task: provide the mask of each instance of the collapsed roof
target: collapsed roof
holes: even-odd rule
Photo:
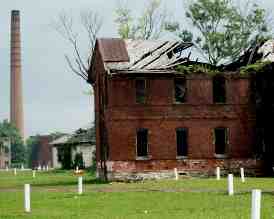
[[[72,145],[85,144],[90,144],[95,145],[95,131],[94,127],[85,127],[77,130],[72,134],[66,134],[58,138],[50,143],[52,145],[56,147],[66,145]]]
[[[111,73],[118,71],[147,71],[161,71],[172,68],[172,67],[186,62],[190,60],[191,51],[192,43],[187,43],[178,41],[142,40],[133,40],[129,39],[125,40],[121,39],[98,39],[97,42],[98,48],[103,60],[106,70]]]
[[[192,60],[191,53],[193,47],[192,43],[177,41],[151,40],[135,40],[127,39],[127,40],[115,38],[101,38],[97,39],[96,46],[100,53],[104,64],[105,69],[109,74],[126,73],[175,73],[174,67],[178,65],[183,65],[199,63],[197,58]],[[225,70],[235,70],[243,66],[254,63],[259,60],[274,62],[274,40],[270,40],[263,43],[254,45],[247,49],[238,60],[227,65],[220,67]]]

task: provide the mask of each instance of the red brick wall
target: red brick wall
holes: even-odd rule
[[[137,128],[149,128],[149,146],[150,154],[153,159],[176,159],[176,142],[175,129],[179,127],[186,127],[189,131],[189,157],[194,158],[212,158],[214,154],[213,136],[213,129],[220,126],[229,128],[231,156],[236,157],[247,157],[251,154],[253,133],[252,126],[252,113],[248,107],[249,81],[245,78],[231,78],[226,80],[227,94],[227,104],[212,104],[212,82],[210,77],[204,77],[198,76],[197,78],[193,77],[187,80],[188,92],[187,99],[187,103],[181,104],[173,104],[173,79],[163,79],[149,80],[148,85],[147,105],[135,104],[135,85],[134,80],[120,79],[110,81],[109,92],[109,105],[106,115],[109,132],[110,152],[110,160],[120,160],[135,159],[135,137]]]
[[[236,120],[230,120],[226,121],[222,120],[202,120],[204,121],[190,119],[186,121],[180,120],[168,120],[164,119],[163,121],[157,120],[144,120],[140,121],[136,120],[114,121],[109,124],[109,131],[110,153],[110,160],[136,160],[136,130],[139,128],[145,128],[149,129],[149,157],[152,159],[176,159],[176,128],[183,127],[188,128],[188,158],[194,159],[209,158],[214,158],[214,154],[215,148],[213,142],[213,131],[215,127],[225,127],[229,128],[229,153],[231,157],[250,157],[252,150],[252,129],[244,129],[242,124]]]
[[[39,136],[38,143],[37,147],[38,147],[37,153],[37,157],[34,161],[33,159],[32,165],[33,167],[37,167],[40,165],[47,165],[52,166],[52,147],[49,143],[54,139],[50,136],[44,135],[46,136]]]
[[[100,122],[100,110],[102,107],[100,104],[100,96],[102,96],[104,91],[104,87],[102,84],[102,80],[105,73],[104,67],[101,56],[97,49],[95,49],[95,62],[92,70],[95,76],[95,83],[93,87],[94,91],[95,103],[94,111],[95,109],[95,117],[96,137],[96,158],[99,162],[100,158],[100,147],[101,143],[100,134],[101,134],[99,126]]]
[[[135,100],[135,81],[132,79],[121,78],[119,79],[113,79],[109,81],[109,93],[108,91],[109,99],[109,108],[124,106],[131,106],[136,105]],[[213,105],[212,100],[213,100],[212,85],[212,78],[207,76],[190,76],[187,81],[187,100],[186,104],[197,105]],[[159,106],[163,105],[167,105],[172,106],[174,94],[173,89],[173,79],[148,79],[147,82],[148,86],[147,93],[147,105]],[[227,100],[226,105],[232,105],[239,104],[237,105],[247,104],[249,100],[249,94],[250,84],[248,78],[234,77],[227,77],[226,84],[226,90]]]
[[[149,157],[151,161],[156,160],[176,160],[176,128],[181,127],[188,128],[188,159],[215,159],[214,155],[213,132],[214,128],[219,127],[227,127],[229,130],[229,158],[250,158],[252,154],[253,141],[254,135],[254,119],[255,115],[252,111],[249,105],[249,79],[238,77],[227,77],[226,84],[227,104],[213,104],[212,83],[212,78],[208,76],[198,75],[194,75],[187,78],[187,102],[183,104],[173,104],[173,79],[165,78],[148,80],[147,101],[144,105],[135,103],[135,82],[133,79],[119,78],[113,78],[108,80],[108,95],[109,103],[105,112],[105,119],[108,131],[109,149],[109,161],[132,161],[136,160],[136,130],[139,128],[145,128],[149,129]],[[96,90],[96,118],[98,121],[99,103],[98,90]],[[98,125],[96,121],[97,129],[97,156],[100,143]],[[97,80],[100,80],[101,75],[97,73]],[[144,161],[148,166],[149,162]],[[102,69],[102,65],[97,67]],[[97,85],[95,89],[100,89]]]

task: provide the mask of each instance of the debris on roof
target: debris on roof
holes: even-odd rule
[[[263,61],[267,61],[274,62],[274,40],[272,39],[267,41],[259,48],[258,53],[263,55],[262,60]]]
[[[64,135],[51,142],[50,141],[50,145],[55,145],[66,144],[68,141],[70,137],[70,135],[66,134],[68,135]]]
[[[94,127],[90,127],[92,128],[81,128],[77,130],[72,134],[67,134],[51,142],[50,144],[54,146],[77,144],[89,143],[90,144],[95,144],[95,131]]]
[[[178,41],[142,40],[136,40],[106,39],[99,39],[99,48],[102,55],[104,63],[106,68],[110,70],[125,70],[129,71],[134,70],[152,70],[169,69],[179,64],[189,61],[191,52],[189,50],[186,55],[186,50],[192,47],[194,45],[191,43],[186,43]]]
[[[129,39],[125,40],[121,39],[98,39],[98,45],[106,69],[109,74],[125,74],[136,73],[140,74],[155,73],[170,73],[175,74],[176,66],[181,65],[187,66],[196,64],[209,65],[213,68],[217,68],[222,71],[238,71],[241,67],[253,64],[260,60],[274,62],[274,40],[270,40],[262,43],[252,45],[242,53],[242,54],[237,60],[225,65],[219,66],[212,66],[209,64],[198,62],[198,59],[192,59],[191,54],[193,47],[192,43],[177,41],[151,40],[133,40]]]

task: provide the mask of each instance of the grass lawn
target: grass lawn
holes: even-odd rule
[[[12,172],[0,172],[0,219],[23,218],[33,219],[34,218],[40,219],[47,218],[56,219],[79,218],[83,219],[90,218],[157,218],[210,219],[250,219],[251,193],[251,189],[262,189],[262,219],[274,219],[274,179],[270,178],[247,178],[245,183],[241,183],[239,178],[234,178],[234,182],[235,196],[228,196],[226,193],[227,182],[225,178],[217,182],[215,179],[199,179],[195,178],[175,180],[167,180],[151,181],[140,183],[113,183],[107,184],[101,183],[95,180],[93,174],[86,174],[84,177],[84,194],[80,196],[76,194],[77,186],[77,178],[70,172],[37,172],[35,179],[32,179],[32,172],[18,172],[18,176],[14,176]],[[23,204],[23,186],[26,182],[31,184],[31,204],[32,212],[28,214],[24,213]]]

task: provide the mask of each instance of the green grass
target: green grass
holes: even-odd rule
[[[245,183],[241,183],[239,178],[234,178],[235,195],[231,197],[226,194],[227,183],[225,178],[217,182],[215,179],[200,179],[194,178],[188,179],[151,181],[135,183],[115,183],[107,184],[101,183],[95,180],[93,174],[86,174],[84,177],[84,195],[78,196],[76,192],[77,177],[70,172],[39,172],[34,180],[30,171],[23,173],[19,171],[16,177],[12,173],[0,172],[0,219],[7,219],[16,218],[41,219],[45,218],[58,219],[79,218],[83,219],[94,218],[156,218],[213,219],[241,219],[250,218],[251,195],[250,191],[255,188],[263,190],[262,203],[262,219],[274,219],[274,179],[270,178],[247,178]],[[30,183],[32,187],[31,202],[32,211],[29,215],[23,212],[23,184]]]

